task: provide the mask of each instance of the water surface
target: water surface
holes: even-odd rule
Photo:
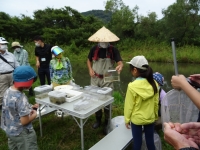
[[[154,72],[159,72],[163,75],[165,79],[165,83],[163,87],[163,88],[166,92],[172,89],[171,82],[171,78],[175,73],[174,64],[172,63],[164,63],[154,62],[150,62],[149,64],[152,68]],[[73,72],[73,76],[75,80],[75,83],[83,87],[87,85],[90,85],[90,78],[86,62],[79,62],[71,61]],[[131,74],[129,70],[129,65],[125,63],[122,71],[120,75],[120,82],[114,82],[115,89],[123,94],[127,92],[126,91],[128,83],[132,81],[133,79]],[[193,74],[200,73],[199,64],[178,63],[178,73],[181,74],[185,75],[187,77],[191,74]]]

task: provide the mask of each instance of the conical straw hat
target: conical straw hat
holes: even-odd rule
[[[101,29],[100,29],[94,34],[90,37],[89,38],[88,40],[92,42],[112,42],[120,40],[118,37],[109,30],[103,26]]]

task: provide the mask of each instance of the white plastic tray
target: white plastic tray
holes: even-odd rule
[[[62,89],[66,90],[70,90],[74,87],[71,85],[59,85],[61,86],[57,86],[53,89],[56,90],[57,90],[57,91]]]
[[[71,102],[80,98],[83,94],[83,92],[81,92],[73,90],[60,89],[59,91],[62,92],[66,93],[67,95],[66,101],[69,102]]]

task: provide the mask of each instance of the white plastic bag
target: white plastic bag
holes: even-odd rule
[[[117,127],[122,124],[125,124],[124,116],[117,116],[111,119],[111,131],[115,129]]]

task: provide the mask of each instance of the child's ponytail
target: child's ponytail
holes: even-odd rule
[[[156,84],[153,78],[153,72],[152,68],[148,65],[146,65],[142,66],[148,69],[146,70],[139,69],[137,68],[139,72],[141,77],[146,78],[151,85],[152,85],[154,92],[155,95],[158,91],[157,86],[156,88]]]

